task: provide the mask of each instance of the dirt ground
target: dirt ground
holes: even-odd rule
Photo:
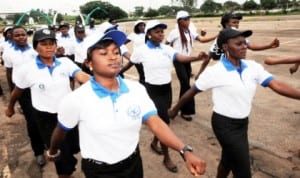
[[[258,87],[249,121],[249,137],[251,157],[252,171],[254,178],[300,178],[300,107],[300,101],[286,98],[278,95],[267,88]],[[0,107],[2,108],[0,114],[0,178],[52,178],[56,177],[53,164],[49,162],[42,170],[37,166],[27,137],[24,120],[22,114],[17,114],[11,119],[4,116],[3,111],[9,97],[3,65],[0,68],[0,81],[2,86],[5,90],[5,94],[0,100]],[[300,15],[294,16],[254,17],[245,17],[240,25],[240,29],[252,29],[255,33],[248,39],[252,42],[258,44],[265,44],[270,42],[275,36],[279,39],[281,44],[279,48],[262,51],[248,51],[247,58],[255,60],[260,63],[277,78],[300,90],[300,71],[290,76],[288,69],[292,65],[267,66],[262,63],[265,56],[299,56],[300,36]],[[220,158],[220,147],[212,131],[210,122],[212,106],[211,97],[211,91],[196,95],[196,106],[197,114],[192,122],[187,122],[177,117],[171,123],[171,127],[179,137],[194,147],[194,152],[207,162],[207,170],[206,174],[199,177],[208,178],[215,177],[217,165]],[[171,151],[172,158],[179,168],[179,172],[175,174],[167,171],[162,163],[162,157],[155,154],[150,150],[150,143],[152,135],[145,125],[142,129],[140,143],[143,160],[144,172],[145,178],[155,178],[159,177],[172,178],[181,178],[192,177],[188,172],[181,158],[177,152]],[[193,18],[192,20],[199,29],[203,28],[207,30],[209,36],[216,34],[220,29],[219,22],[221,18]],[[177,101],[179,92],[178,81],[174,71],[173,72],[173,102]],[[208,51],[211,43],[201,44],[195,44],[194,54],[200,51]],[[133,22],[120,24],[120,28],[127,33],[131,33]],[[127,78],[137,79],[137,74],[134,68],[126,73]],[[175,26],[173,18],[172,20],[161,20],[170,26],[165,33],[166,34]],[[74,174],[74,177],[79,178],[84,177],[81,171],[79,163],[77,170]],[[197,71],[201,63],[196,61],[193,65],[193,73]],[[193,84],[194,79],[190,80]]]

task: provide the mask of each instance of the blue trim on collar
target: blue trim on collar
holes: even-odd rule
[[[31,47],[31,46],[27,44],[24,48],[21,48],[14,43],[12,43],[12,47],[13,47],[15,51],[19,51],[24,52],[32,48]]]
[[[65,35],[61,34],[61,37],[64,38],[70,38],[70,35],[69,34]]]
[[[161,44],[158,45],[160,46],[155,46],[149,39],[146,43],[146,44],[150,49],[154,49],[159,48],[157,49],[162,49]]]
[[[96,94],[98,97],[103,98],[109,96],[113,102],[115,102],[117,98],[121,95],[129,92],[129,90],[123,79],[119,76],[118,75],[117,79],[119,83],[119,90],[118,92],[112,91],[109,90],[102,85],[97,82],[94,77],[91,77],[90,82],[91,82],[91,86],[93,90]]]
[[[36,56],[35,60],[36,60],[37,67],[40,69],[47,68],[45,67],[49,68],[50,67],[46,65],[41,61],[40,56]],[[54,68],[53,69],[61,64],[61,62],[57,60],[57,59],[54,55],[53,58],[54,63],[53,67],[50,68]]]
[[[243,73],[242,72],[246,67],[247,69],[247,64],[242,60],[240,60],[241,65],[240,68],[238,68],[231,63],[226,57],[224,54],[221,56],[221,60],[220,60],[228,72],[229,71],[233,71],[235,70],[239,72],[239,73]]]
[[[82,43],[83,41],[83,39],[76,38],[76,42],[78,43]]]

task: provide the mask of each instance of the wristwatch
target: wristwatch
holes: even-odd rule
[[[192,152],[193,150],[193,148],[189,145],[185,145],[179,152],[184,161],[185,161],[184,153],[187,151]]]

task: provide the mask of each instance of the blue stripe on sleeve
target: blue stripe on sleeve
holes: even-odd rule
[[[79,69],[75,70],[72,74],[71,77],[74,78],[77,72],[81,71],[81,69]]]
[[[177,51],[175,54],[174,52],[173,59],[171,60],[175,61],[176,60],[176,56],[178,53]]]
[[[142,118],[142,122],[145,122],[150,116],[157,115],[157,113],[158,115],[157,110],[153,110],[145,114]]]
[[[63,130],[68,131],[72,129],[73,128],[69,128],[65,126],[60,122],[58,120],[58,124]]]
[[[261,86],[266,87],[267,87],[270,82],[271,81],[275,79],[273,78],[275,77],[271,76],[269,77],[262,82],[261,85]]]

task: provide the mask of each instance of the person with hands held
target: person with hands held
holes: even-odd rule
[[[101,35],[88,49],[87,56],[87,62],[93,73],[93,77],[87,82],[65,97],[59,106],[58,117],[58,123],[52,135],[50,148],[48,156],[49,160],[56,160],[59,153],[60,146],[69,130],[78,126],[80,142],[82,169],[86,178],[105,177],[143,178],[143,168],[139,148],[139,143],[140,131],[142,124],[147,125],[160,141],[175,150],[180,151],[186,161],[187,167],[193,175],[205,174],[206,165],[204,161],[193,154],[190,149],[186,149],[185,145],[163,121],[158,115],[154,104],[148,95],[143,85],[138,82],[122,78],[118,75],[120,71],[122,63],[120,47],[126,40],[126,34],[118,30],[112,30]]]
[[[252,35],[252,30],[240,31],[230,28],[226,28],[219,32],[217,44],[222,47],[223,53],[219,62],[207,68],[199,77],[195,82],[194,87],[191,87],[168,112],[170,119],[176,116],[181,106],[197,94],[212,88],[213,111],[212,118],[212,128],[222,148],[222,153],[217,172],[217,178],[226,178],[231,171],[236,178],[251,178],[248,136],[248,117],[251,111],[252,103],[255,93],[257,85],[270,88],[275,92],[283,96],[300,100],[300,91],[291,87],[276,79],[259,64],[253,60],[249,60],[245,59],[247,49],[246,38]]]

